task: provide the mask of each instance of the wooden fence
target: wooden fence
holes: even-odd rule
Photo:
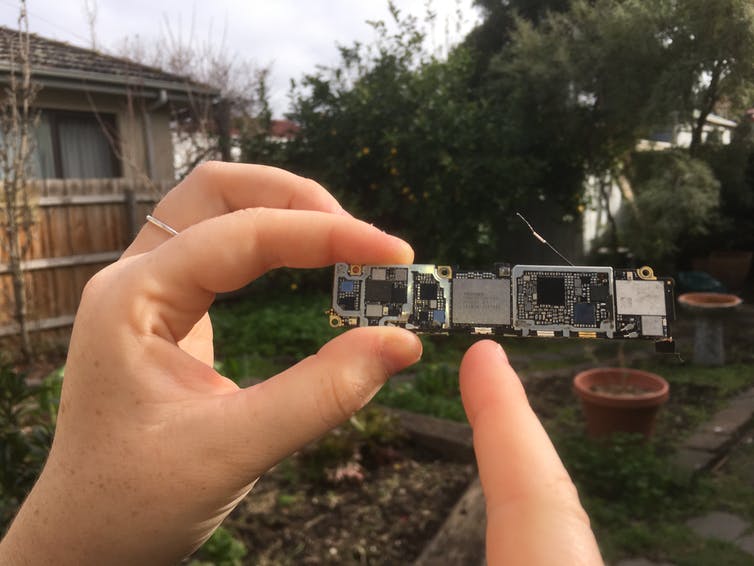
[[[23,265],[30,296],[30,328],[37,334],[36,339],[57,342],[67,340],[83,287],[91,276],[103,267],[117,259],[143,223],[145,216],[172,185],[172,181],[156,182],[122,179],[65,179],[34,181],[31,187],[35,206],[36,223],[32,231],[30,252]],[[19,332],[13,317],[12,284],[5,249],[0,254],[0,338],[5,349],[12,347],[13,337]]]

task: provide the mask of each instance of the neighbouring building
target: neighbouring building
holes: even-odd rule
[[[199,105],[209,109],[219,94],[217,90],[170,73],[125,59],[31,34],[32,79],[40,88],[33,105],[39,110],[39,123],[36,129],[36,148],[32,164],[34,176],[47,179],[82,178],[148,178],[154,180],[174,179],[173,148],[171,136],[171,121],[178,112],[188,113]],[[8,84],[11,42],[17,40],[19,31],[0,26],[0,85]]]

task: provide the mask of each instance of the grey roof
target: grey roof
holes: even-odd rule
[[[165,89],[181,92],[191,92],[212,95],[219,94],[216,89],[181,76],[123,58],[76,46],[60,41],[45,38],[35,34],[29,34],[32,54],[32,73],[36,78],[45,77],[52,79],[52,86],[64,87],[65,82],[89,85],[94,90],[106,90],[103,85],[110,85],[110,90],[122,90],[126,87],[138,86],[147,89]],[[8,27],[0,26],[0,72],[9,70],[11,41],[17,40],[18,31]]]

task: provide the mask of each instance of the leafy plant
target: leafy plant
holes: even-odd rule
[[[677,507],[679,499],[683,497],[689,487],[688,480],[669,465],[667,458],[659,454],[656,446],[644,443],[638,435],[614,435],[609,442],[591,441],[580,435],[555,440],[562,458],[582,494],[594,503],[593,510],[612,515],[626,515],[637,518],[658,516],[665,509]]]
[[[234,536],[229,530],[222,526],[220,526],[197,552],[189,563],[189,566],[240,566],[244,563],[243,559],[247,554],[247,550],[243,542]]]
[[[394,457],[392,447],[401,440],[402,434],[393,417],[384,411],[376,408],[369,408],[353,416],[348,422],[332,431],[317,442],[303,450],[298,457],[300,466],[299,470],[309,481],[337,483],[346,479],[361,481],[364,477],[363,465],[367,467],[378,466],[389,461]]]
[[[420,366],[413,380],[397,383],[389,383],[376,395],[376,402],[392,407],[449,419],[457,421],[465,421],[465,413],[461,403],[457,369],[447,364],[425,364]]]
[[[0,365],[0,528],[5,529],[28,492],[32,487],[45,462],[52,440],[54,429],[54,414],[56,413],[59,396],[58,378],[51,377],[41,385],[28,385],[25,374],[17,372],[10,364],[3,362]]]
[[[707,234],[719,203],[719,193],[720,185],[707,164],[681,151],[667,151],[651,153],[636,154],[633,159],[638,162],[635,173],[635,201],[623,207],[623,217],[622,240],[629,245],[639,259],[657,266],[667,265],[680,249],[683,241],[688,238]]]
[[[295,292],[283,293],[279,290],[271,293],[251,295],[241,300],[228,301],[212,308],[211,316],[213,321],[215,350],[225,376],[235,379],[250,377],[268,377],[290,364],[314,353],[338,333],[328,325],[324,313],[330,302],[325,295],[300,294]],[[258,375],[249,375],[253,371]]]

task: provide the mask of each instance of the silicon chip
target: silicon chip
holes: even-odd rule
[[[557,306],[565,306],[565,282],[563,277],[555,277],[539,276],[537,280],[537,300],[538,304]]]
[[[420,299],[425,300],[435,299],[437,296],[438,285],[434,283],[421,283],[419,286],[420,294]]]
[[[407,291],[406,287],[394,285],[391,294],[391,302],[396,303],[406,303],[407,299]]]
[[[606,302],[610,296],[609,287],[606,285],[590,285],[590,298],[592,302]]]
[[[341,297],[338,303],[344,310],[351,311],[356,310],[356,297],[352,296],[348,297]]]
[[[595,305],[591,303],[574,303],[573,319],[575,324],[580,325],[594,326],[596,322],[596,312]]]
[[[367,280],[366,285],[365,296],[366,302],[373,303],[386,303],[392,301],[393,289],[393,283],[389,281],[371,280]]]
[[[354,283],[355,282],[346,280],[341,282],[340,287],[340,291],[346,293],[353,292],[354,290]]]
[[[452,317],[453,323],[478,325],[493,324],[505,325],[510,323],[511,316],[510,307],[510,279],[454,279],[452,293]]]

